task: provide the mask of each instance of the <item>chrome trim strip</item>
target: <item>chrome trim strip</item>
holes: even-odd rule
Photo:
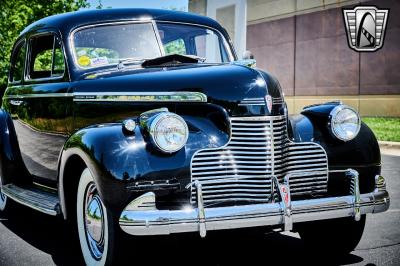
[[[269,143],[270,143],[270,156],[271,170],[271,174],[274,178],[275,176],[275,139],[276,138],[272,137]],[[269,124],[270,130],[273,136],[274,136],[274,125],[272,120],[271,119]],[[276,143],[280,143],[279,141]]]
[[[12,99],[18,98],[16,99],[33,98],[40,98],[59,97],[72,97],[75,95],[72,93],[39,93],[35,94],[27,94],[9,95],[4,95],[4,98],[7,99],[14,98]]]
[[[96,93],[86,92],[64,93],[43,93],[31,94],[9,95],[4,95],[4,99],[18,99],[39,98],[62,97],[74,97],[73,101],[80,102],[87,102],[98,101],[109,102],[117,101],[140,102],[207,102],[207,97],[205,94],[198,92],[193,92],[185,91],[183,92],[148,92],[144,93],[140,92],[106,92]]]
[[[265,106],[266,104],[265,99],[262,97],[258,97],[260,98],[246,98],[239,102],[238,106]],[[272,97],[272,104],[274,105],[283,104],[283,99],[280,97]]]
[[[139,102],[207,102],[207,97],[205,94],[198,92],[193,92],[183,91],[181,92],[121,92],[86,93],[84,92],[74,93],[74,101],[81,102],[90,102],[94,101],[111,102],[116,101]]]
[[[203,201],[202,186],[198,180],[195,184],[197,191],[197,203],[199,227],[200,236],[203,238],[206,236],[206,230],[207,232],[206,226],[205,211]]]

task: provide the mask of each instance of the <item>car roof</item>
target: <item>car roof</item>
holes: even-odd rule
[[[51,16],[41,19],[31,24],[21,32],[20,36],[32,31],[36,31],[47,28],[55,28],[61,31],[62,33],[67,34],[76,28],[86,25],[94,24],[117,21],[148,20],[155,20],[171,22],[180,22],[194,24],[200,24],[217,29],[227,37],[226,31],[214,20],[210,18],[192,13],[177,11],[155,9],[133,8],[121,8],[119,9],[83,10],[74,12],[70,12]]]

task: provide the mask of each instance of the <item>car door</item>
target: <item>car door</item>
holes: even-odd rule
[[[56,184],[57,176],[58,158],[71,128],[72,119],[68,111],[67,104],[73,98],[69,93],[69,81],[62,44],[56,32],[42,32],[30,36],[27,40],[27,53],[25,65],[25,70],[22,83],[8,88],[5,97],[7,110],[12,116],[20,151],[25,165],[32,176],[38,180]]]

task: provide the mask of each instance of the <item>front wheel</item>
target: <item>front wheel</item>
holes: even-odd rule
[[[115,229],[113,217],[106,209],[99,195],[92,174],[87,167],[82,173],[79,183],[77,194],[77,225],[81,249],[86,265],[90,266],[111,265],[114,254]]]
[[[344,256],[348,254],[354,250],[360,241],[364,230],[366,219],[366,215],[362,215],[360,221],[355,221],[353,217],[325,220],[301,224],[298,229],[301,238],[309,249],[314,254],[331,257]]]

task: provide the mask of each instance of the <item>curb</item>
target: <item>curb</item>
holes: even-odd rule
[[[400,150],[400,142],[383,141],[380,141],[378,142],[381,149],[382,148],[396,149]]]

